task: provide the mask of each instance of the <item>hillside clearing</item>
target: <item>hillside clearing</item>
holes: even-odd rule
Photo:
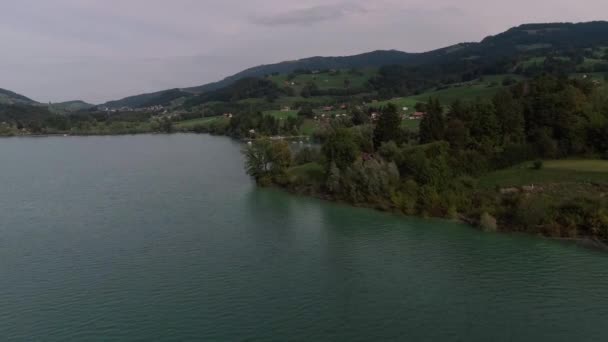
[[[532,162],[528,162],[512,168],[492,172],[483,176],[479,180],[479,185],[484,188],[507,187],[516,187],[535,184],[539,185],[555,183],[589,183],[608,184],[608,161],[600,160],[554,160],[550,161],[545,161],[542,169],[538,170],[532,169]]]

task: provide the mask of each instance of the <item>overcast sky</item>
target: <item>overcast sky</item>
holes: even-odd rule
[[[78,99],[98,103],[131,95],[170,88],[199,85],[218,80],[248,67],[317,55],[347,55],[379,49],[396,49],[409,52],[425,51],[464,41],[478,41],[487,35],[499,33],[513,26],[528,22],[584,21],[608,19],[608,0],[511,0],[505,1],[483,0],[343,0],[81,0],[0,0],[0,88],[12,90],[40,101],[60,101]]]

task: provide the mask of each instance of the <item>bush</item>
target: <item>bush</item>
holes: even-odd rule
[[[534,161],[532,168],[535,170],[541,170],[543,168],[544,164],[542,160],[538,160]]]
[[[491,232],[496,232],[498,228],[497,224],[497,220],[493,216],[486,212],[485,212],[481,215],[480,220],[480,227],[484,230],[482,231]]]
[[[310,163],[314,162],[321,163],[322,161],[322,155],[320,150],[315,148],[305,147],[296,153],[295,160],[295,165],[301,165]]]

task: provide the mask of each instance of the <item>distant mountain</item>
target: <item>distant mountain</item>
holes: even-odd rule
[[[19,104],[31,105],[38,104],[37,102],[31,99],[24,96],[5,89],[0,89],[0,104],[10,105]]]
[[[23,123],[32,122],[39,122],[52,117],[56,115],[52,113],[45,107],[39,105],[21,104],[4,104],[0,103],[0,122],[18,123],[19,122]]]
[[[95,107],[95,105],[79,100],[74,101],[69,101],[57,103],[53,103],[49,105],[49,109],[53,112],[60,113],[68,113],[80,111],[89,109]]]
[[[170,105],[172,101],[176,100],[182,97],[187,97],[193,95],[189,92],[186,92],[179,89],[173,89],[138,95],[127,97],[120,100],[106,102],[98,107],[117,108],[125,107],[136,108],[140,108],[161,105],[166,106]]]
[[[308,70],[342,69],[376,67],[389,64],[401,64],[414,59],[417,54],[412,54],[394,50],[384,51],[380,50],[352,56],[332,57],[321,57],[319,56],[292,61],[288,61],[275,64],[263,65],[247,69],[232,76],[226,78],[221,81],[208,84],[196,87],[186,88],[182,90],[193,93],[201,93],[219,89],[231,84],[240,79],[251,77],[261,77],[275,73],[289,73],[299,69]]]
[[[471,72],[475,74],[487,74],[512,72],[525,61],[537,57],[547,57],[568,58],[581,57],[587,48],[596,47],[608,47],[608,22],[598,21],[599,22],[572,23],[525,24],[496,35],[488,37],[477,43],[463,43],[423,53],[409,53],[393,50],[371,52],[352,56],[334,57],[314,57],[254,67],[243,71],[217,82],[195,87],[176,89],[128,97],[122,100],[107,102],[104,106],[115,108],[124,106],[141,107],[149,103],[166,102],[162,99],[199,94],[214,91],[230,85],[241,79],[254,77],[258,78],[277,73],[284,74],[299,70],[344,69],[378,67],[393,65],[440,70],[447,73],[458,73]],[[593,58],[605,58],[600,55]]]

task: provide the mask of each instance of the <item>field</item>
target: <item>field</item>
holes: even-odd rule
[[[608,161],[602,160],[555,160],[551,161],[545,161],[542,169],[538,170],[532,169],[532,161],[515,167],[490,173],[480,178],[480,186],[485,188],[521,186],[528,185],[539,185],[555,183],[595,183],[608,185]]]
[[[412,131],[418,131],[420,127],[420,124],[421,120],[412,120],[406,119],[402,121],[401,126],[401,127],[406,128]]]
[[[278,107],[289,106],[293,107],[297,103],[305,103],[309,104],[313,106],[318,106],[335,104],[335,98],[328,96],[321,96],[305,98],[298,96],[296,97],[281,97],[275,100],[274,104]]]
[[[575,73],[570,75],[571,78],[582,79],[586,78],[589,79],[598,81],[602,83],[606,83],[606,76],[608,76],[608,73],[599,72],[596,72],[592,73]]]
[[[212,117],[200,118],[188,120],[177,122],[173,125],[177,130],[190,129],[200,126],[204,126],[209,125],[216,123],[226,122],[229,120],[221,115],[216,117]]]
[[[396,98],[389,100],[376,102],[370,104],[370,106],[377,107],[383,107],[389,104],[394,104],[398,109],[401,113],[405,113],[410,114],[415,112],[415,108],[416,103],[421,102],[425,102],[427,101],[420,101],[411,97],[407,97],[403,98]],[[408,108],[405,112],[403,108]]]
[[[428,92],[426,93],[411,97],[411,99],[420,102],[426,102],[431,97],[439,99],[442,104],[446,105],[457,100],[473,100],[477,98],[487,99],[492,97],[500,90],[504,88],[501,86],[496,86],[490,87],[484,84],[480,84],[476,85],[468,85],[457,87],[453,87],[446,89]]]
[[[546,59],[546,57],[533,57],[535,58],[531,58],[522,63],[523,67],[526,68],[536,65],[542,65]]]
[[[299,74],[294,79],[290,80],[287,79],[288,75],[284,74],[269,77],[271,80],[281,87],[290,86],[299,93],[304,85],[313,82],[320,90],[333,89],[344,89],[347,81],[350,88],[360,88],[365,86],[370,78],[376,73],[376,69],[363,69],[356,73],[352,73],[347,70],[340,70],[334,73],[329,72],[313,74]],[[294,85],[291,84],[293,81]]]
[[[315,181],[320,183],[324,180],[325,171],[322,165],[313,162],[313,163],[304,164],[302,165],[293,167],[289,169],[289,175],[300,178],[306,182]]]
[[[430,97],[437,98],[444,105],[448,105],[456,100],[473,100],[477,98],[487,99],[493,97],[499,90],[503,89],[502,82],[506,77],[510,77],[517,81],[522,80],[523,77],[516,75],[493,75],[489,76],[485,76],[481,79],[474,81],[450,86],[449,88],[438,90],[433,90],[421,94],[408,97],[396,98],[371,104],[373,106],[384,106],[389,103],[393,103],[404,113],[410,114],[415,111],[414,107],[418,102],[426,103]],[[405,107],[409,108],[406,112],[401,110]]]
[[[273,111],[268,111],[262,112],[265,114],[263,115],[268,115],[272,116],[277,119],[284,120],[288,118],[289,117],[297,117],[297,115],[298,111],[293,110],[285,111],[275,110],[271,110]]]
[[[300,128],[300,133],[303,135],[311,136],[312,135],[320,128],[319,123],[315,121],[310,119],[306,119]]]
[[[585,59],[582,65],[584,67],[592,67],[598,64],[606,63],[606,61],[601,59],[591,58],[585,58]]]

